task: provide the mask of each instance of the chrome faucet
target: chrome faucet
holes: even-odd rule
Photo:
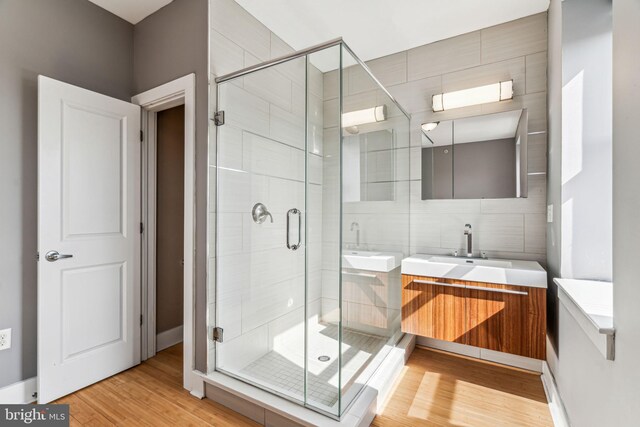
[[[352,222],[350,227],[350,231],[354,231],[354,228],[356,231],[356,248],[359,248],[360,244],[360,230],[359,223],[355,221],[353,222]]]
[[[466,255],[468,257],[473,257],[472,240],[472,228],[470,224],[465,224],[465,227],[464,234],[466,237],[467,242]]]

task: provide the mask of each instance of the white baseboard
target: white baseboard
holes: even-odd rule
[[[33,397],[37,390],[37,377],[33,377],[26,380],[14,383],[0,389],[0,404],[27,404],[38,400],[34,397]]]
[[[428,347],[479,359],[501,364],[515,367],[541,373],[543,361],[542,360],[495,351],[462,344],[434,339],[425,337],[417,336],[416,344],[420,346]]]
[[[183,326],[179,326],[174,328],[160,333],[156,335],[156,352],[158,352],[177,344],[183,341]]]
[[[542,382],[548,402],[549,408],[555,427],[571,427],[562,401],[559,394],[555,380],[547,362],[545,361],[542,368]]]

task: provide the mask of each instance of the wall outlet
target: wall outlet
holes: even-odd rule
[[[547,206],[547,223],[553,223],[553,206],[552,204]]]
[[[0,330],[0,350],[10,349],[11,345],[11,330],[10,328],[8,329]]]

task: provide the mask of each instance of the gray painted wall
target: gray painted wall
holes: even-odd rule
[[[0,387],[35,376],[36,372],[36,306],[37,178],[37,75],[41,74],[94,91],[125,100],[130,99],[132,85],[133,45],[133,26],[125,21],[85,0],[1,0],[0,5],[0,127],[2,131],[0,138],[0,240],[0,329],[12,327],[12,348],[0,352]]]
[[[191,73],[196,73],[196,228],[203,231],[196,234],[196,277],[195,344],[196,368],[206,372],[207,343],[206,338],[206,265],[207,187],[208,125],[207,121],[208,79],[208,0],[174,0],[173,2],[148,17],[136,25],[134,31],[134,63],[133,70],[134,93],[139,93]]]
[[[548,358],[572,426],[585,427],[614,426],[634,426],[640,417],[640,407],[637,403],[637,394],[640,381],[640,366],[637,361],[640,350],[640,311],[637,306],[640,299],[640,288],[638,284],[637,261],[640,256],[640,249],[637,244],[640,239],[640,230],[637,226],[637,219],[640,208],[640,192],[637,184],[640,180],[640,170],[637,165],[637,160],[640,156],[640,146],[637,142],[638,117],[640,117],[640,85],[637,77],[640,73],[640,57],[637,53],[640,36],[640,3],[636,0],[614,0],[613,5],[613,145],[613,233],[614,325],[616,329],[616,361],[606,361],[564,307],[559,308],[559,346],[557,358]]]
[[[549,331],[555,351],[559,351],[557,337],[558,325],[557,288],[551,280],[555,277],[602,280],[612,280],[612,131],[612,103],[612,21],[610,0],[566,0],[562,2],[552,1],[549,13],[549,120],[550,126],[548,203],[554,205],[554,223],[547,225],[547,245],[549,273]]]
[[[561,277],[583,279],[611,280],[612,214],[612,129],[612,0],[563,0],[562,5],[562,76],[563,91],[562,100],[562,204]]]
[[[548,15],[548,112],[548,163],[547,204],[554,207],[552,222],[546,224],[546,241],[548,280],[547,301],[547,317],[548,335],[554,347],[557,347],[557,316],[558,307],[557,287],[553,281],[554,277],[560,277],[561,204],[561,168],[562,109],[562,0],[551,0]],[[553,351],[548,345],[548,352]]]

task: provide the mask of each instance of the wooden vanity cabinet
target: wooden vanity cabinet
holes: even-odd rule
[[[541,288],[494,284],[415,276],[403,275],[402,308],[402,330],[412,334],[484,348],[539,359],[545,359],[546,313],[546,290]]]
[[[439,279],[423,277],[402,275],[402,331],[447,341],[465,343],[465,286],[444,286],[436,285]]]

